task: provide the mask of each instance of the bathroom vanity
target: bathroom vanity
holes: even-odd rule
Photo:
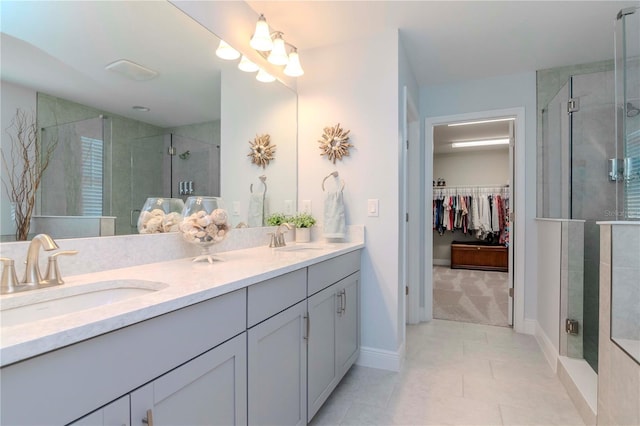
[[[164,283],[166,287],[112,304],[30,323],[9,326],[2,329],[2,403],[1,423],[9,425],[65,425],[240,424],[304,425],[311,419],[358,357],[360,344],[359,307],[361,243],[343,243],[276,250],[262,247],[223,253],[224,261],[209,265],[184,259],[67,277],[68,291],[87,282],[146,280]],[[3,296],[3,303],[15,295]]]

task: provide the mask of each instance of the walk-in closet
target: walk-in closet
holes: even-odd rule
[[[512,210],[510,144],[514,123],[512,119],[501,118],[482,122],[445,124],[434,127],[433,186],[433,318],[457,321],[504,326],[512,325],[512,313],[509,305],[510,259],[509,253],[511,236],[510,215]]]

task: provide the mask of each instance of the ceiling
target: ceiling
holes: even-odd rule
[[[509,145],[500,145],[476,147],[452,148],[451,143],[458,142],[482,140],[509,138],[509,121],[497,121],[499,122],[480,123],[456,126],[446,125],[439,125],[434,127],[433,139],[434,145],[434,154],[452,154],[465,152],[490,151],[501,150],[505,151],[509,149]]]
[[[599,61],[613,58],[613,24],[618,11],[623,8],[640,5],[639,1],[270,1],[252,0],[247,3],[258,13],[263,13],[272,28],[284,32],[286,40],[298,47],[304,65],[303,51],[366,37],[386,29],[397,28],[403,45],[408,54],[410,64],[419,85],[432,85],[464,80],[482,78]]]

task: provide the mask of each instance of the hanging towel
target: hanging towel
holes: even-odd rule
[[[346,225],[344,204],[342,191],[337,191],[335,192],[327,192],[325,196],[324,209],[324,214],[323,235],[327,238],[344,238]]]
[[[250,196],[248,214],[248,227],[263,227],[263,215],[264,197],[264,193],[251,193]]]

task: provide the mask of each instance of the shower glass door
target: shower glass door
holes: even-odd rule
[[[42,128],[41,138],[43,153],[53,147],[52,155],[48,167],[43,174],[40,195],[40,214],[44,216],[102,216],[111,214],[111,130],[110,119],[101,117],[89,119]]]
[[[619,113],[617,117],[617,158],[620,163],[619,168],[622,172],[618,179],[617,189],[616,193],[618,210],[617,215],[619,220],[640,220],[640,36],[640,8],[629,8],[621,11],[616,24],[616,106]]]

